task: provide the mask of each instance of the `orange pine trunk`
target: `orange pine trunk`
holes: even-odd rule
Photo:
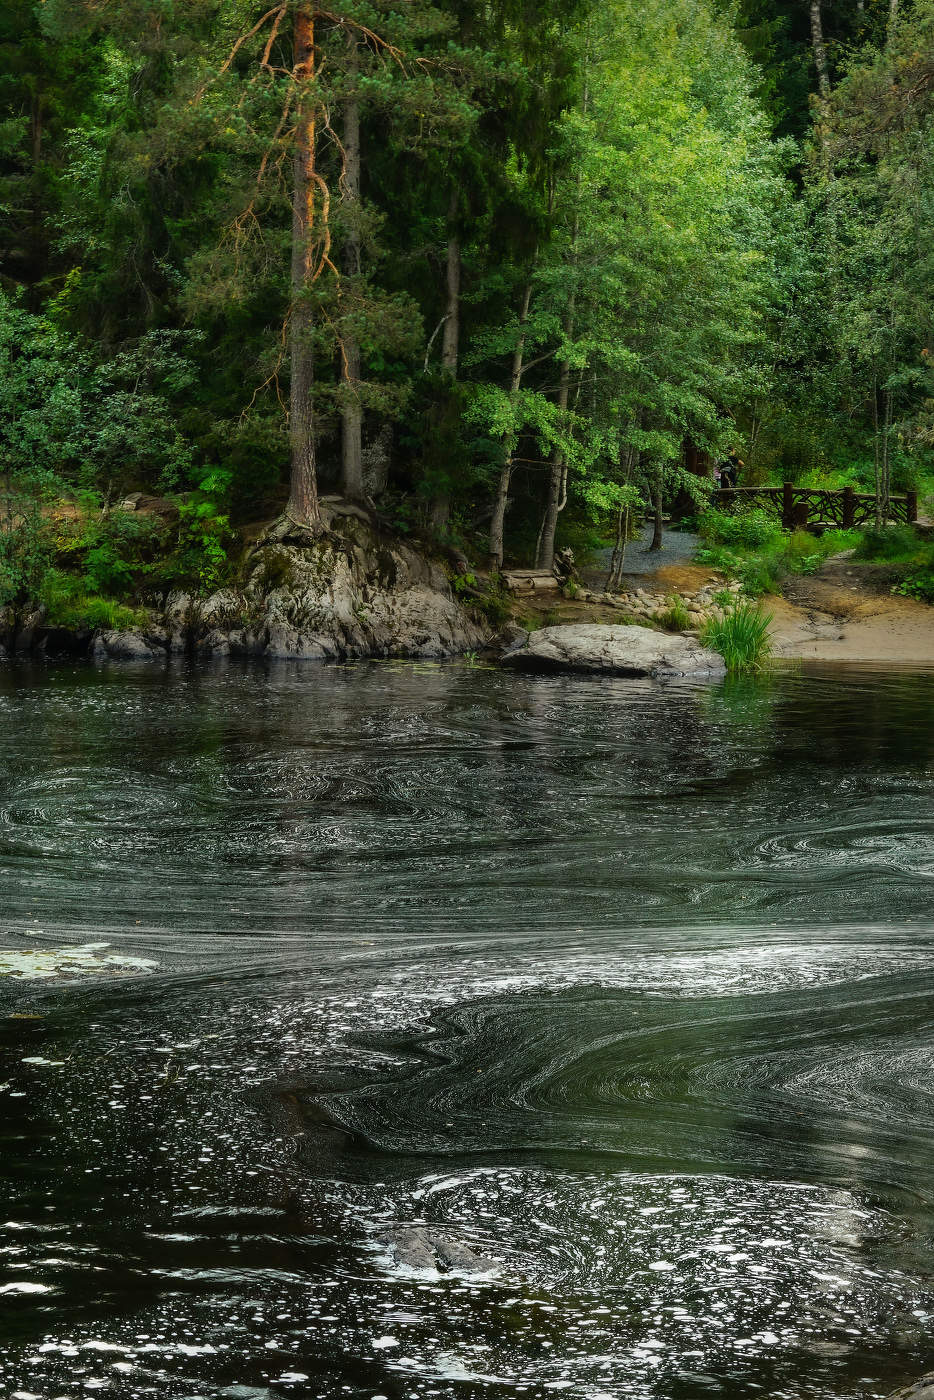
[[[299,525],[314,526],[320,519],[316,474],[314,409],[313,404],[314,372],[313,334],[314,318],[310,298],[314,262],[313,243],[316,143],[315,113],[310,91],[314,78],[314,22],[312,10],[303,5],[296,10],[294,28],[294,72],[301,89],[296,107],[297,116],[293,163],[291,294],[292,308],[290,327],[290,414],[291,482],[288,513]]]

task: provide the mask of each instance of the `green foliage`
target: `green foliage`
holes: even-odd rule
[[[473,605],[487,620],[495,628],[502,627],[509,617],[511,612],[511,605],[507,596],[502,590],[492,589],[481,599],[475,601]]]
[[[892,593],[914,598],[927,603],[934,604],[934,565],[929,565],[912,569],[903,580],[892,588]]]
[[[452,589],[456,597],[486,618],[495,627],[500,627],[507,620],[511,610],[508,597],[500,585],[494,580],[486,584],[470,571],[465,574],[452,573],[449,577]]]
[[[39,592],[38,599],[44,611],[47,625],[78,630],[128,630],[146,625],[147,617],[145,611],[127,606],[109,598],[98,596],[86,590],[81,579],[55,568],[50,568],[45,573]]]
[[[817,572],[828,557],[859,545],[862,536],[856,531],[828,531],[819,537],[804,531],[786,532],[762,512],[733,516],[711,511],[702,518],[702,531],[709,531],[713,537],[724,534],[732,539],[732,544],[710,544],[702,546],[695,552],[695,560],[741,581],[744,593],[753,598],[778,591],[784,579],[793,574],[811,574]]]
[[[716,650],[724,657],[728,672],[755,672],[763,670],[767,666],[771,652],[769,633],[770,616],[762,613],[757,606],[747,602],[738,605],[719,619],[712,619],[702,628],[701,639],[704,645]]]
[[[902,561],[916,558],[923,549],[923,545],[916,531],[911,526],[890,526],[879,530],[871,529],[862,533],[857,546],[857,553],[859,557],[873,562],[898,560]]]
[[[894,594],[911,597],[923,602],[934,603],[934,540],[923,538],[910,526],[891,526],[880,530],[869,530],[863,533],[857,549],[857,556],[871,564],[883,567],[887,577],[897,579],[891,588]]]
[[[699,532],[704,540],[716,544],[752,549],[775,543],[782,535],[781,523],[761,509],[757,508],[746,512],[729,513],[713,509],[705,511],[699,522]]]
[[[54,558],[54,544],[45,513],[46,495],[42,481],[9,474],[5,479],[0,478],[0,609],[19,609],[37,598],[44,577]]]
[[[178,587],[206,594],[228,581],[234,566],[231,551],[235,538],[229,519],[222,506],[229,484],[229,475],[216,469],[202,476],[198,489],[180,503],[180,518],[174,550],[153,573],[153,582],[164,587]]]
[[[180,431],[171,404],[191,386],[194,368],[179,347],[191,344],[191,334],[153,331],[97,364],[90,345],[62,328],[54,314],[35,316],[0,289],[0,461],[5,469],[35,479],[40,476],[103,492],[105,496],[145,483],[160,489],[185,481],[192,467],[193,453]]]

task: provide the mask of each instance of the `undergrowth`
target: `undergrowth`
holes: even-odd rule
[[[704,513],[699,525],[702,543],[694,555],[696,561],[740,580],[745,594],[753,598],[778,591],[787,576],[816,573],[831,555],[858,547],[863,536],[859,531],[828,531],[822,536],[815,536],[806,531],[785,532],[778,521],[760,509],[733,514],[711,509]]]
[[[39,593],[39,600],[45,611],[47,625],[78,630],[86,629],[129,630],[145,625],[148,616],[145,611],[88,591],[82,579],[58,569],[50,569],[43,580]]]
[[[934,541],[921,538],[910,526],[896,526],[878,530],[871,530],[864,532],[857,550],[858,557],[874,564],[886,566],[893,579],[892,593],[910,597],[934,605]]]

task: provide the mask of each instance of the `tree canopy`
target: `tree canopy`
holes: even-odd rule
[[[735,0],[564,0],[534,5],[525,0],[358,0],[324,11],[303,0],[257,5],[241,0],[10,0],[0,21],[0,356],[0,470],[8,494],[79,493],[103,511],[131,490],[175,495],[189,522],[184,567],[206,586],[222,575],[232,529],[286,511],[313,532],[319,490],[371,501],[396,528],[457,546],[479,560],[550,564],[557,548],[606,538],[623,509],[704,499],[704,463],[739,446],[750,478],[890,486],[923,485],[934,450],[931,210],[934,202],[934,0]]]

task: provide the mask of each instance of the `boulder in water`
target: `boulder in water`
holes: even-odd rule
[[[889,1400],[934,1400],[934,1373],[929,1373],[917,1381],[899,1390],[889,1397]]]
[[[231,651],[259,652],[268,657],[317,660],[377,656],[440,658],[482,646],[490,630],[456,598],[441,560],[382,530],[370,513],[349,503],[326,501],[321,504],[326,528],[314,536],[283,519],[268,529],[252,547],[238,609],[246,633],[230,636]]]
[[[161,637],[156,635],[150,636],[138,631],[114,630],[102,632],[95,638],[92,649],[92,654],[95,660],[153,660],[165,654],[161,644]]]
[[[569,671],[633,677],[671,678],[684,677],[721,678],[725,673],[725,663],[719,654],[701,646],[694,638],[663,633],[641,627],[594,624],[576,624],[543,628],[530,634],[502,656],[502,664],[518,670],[547,673]]]

